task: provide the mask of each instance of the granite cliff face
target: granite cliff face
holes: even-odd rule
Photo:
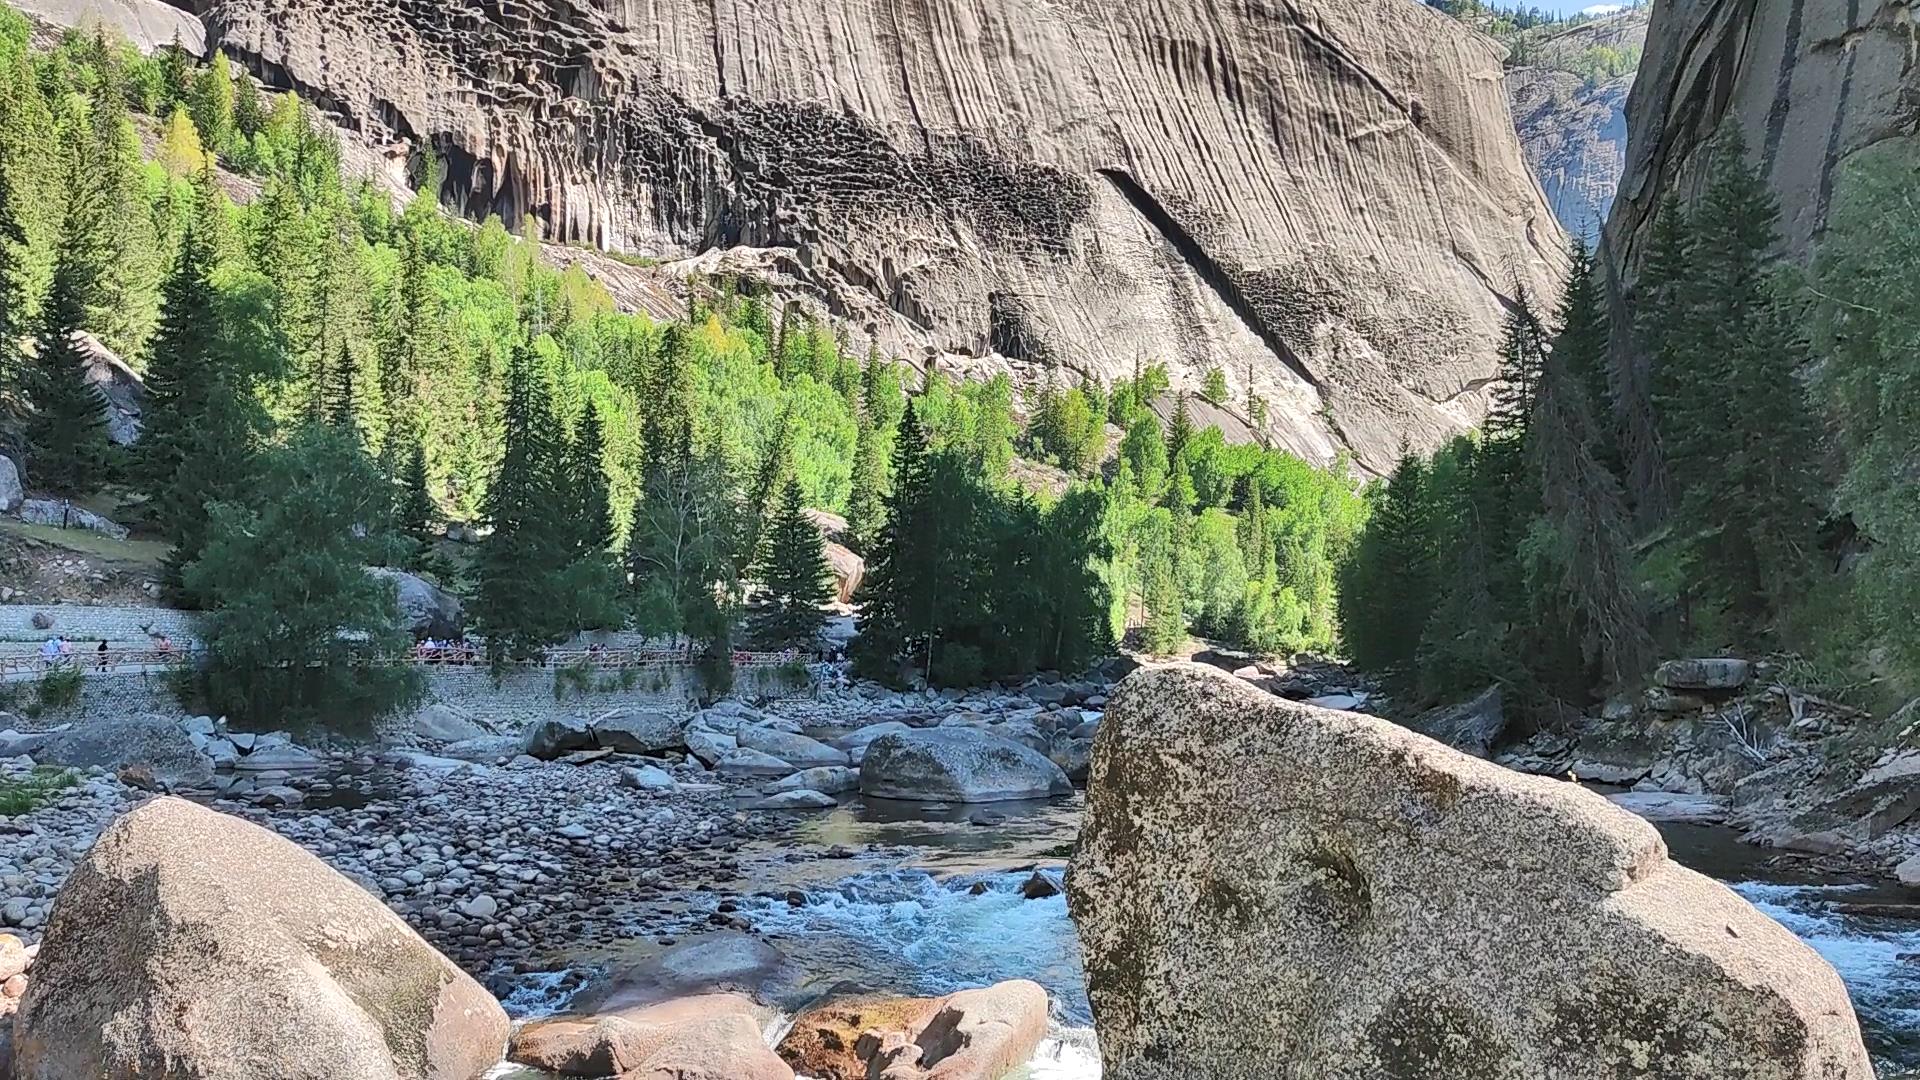
[[[1647,25],[1646,13],[1637,11],[1560,30],[1517,46],[1506,79],[1515,122],[1527,162],[1539,180],[1554,214],[1568,231],[1596,245],[1610,209],[1626,160],[1627,127],[1625,109],[1635,74],[1613,74],[1599,68],[1601,52],[1627,59],[1643,46]]]
[[[862,0],[552,0],[506,5],[469,0],[184,0],[199,10],[210,38],[272,84],[295,87],[375,143],[391,137],[428,145],[450,165],[443,197],[467,214],[536,215],[551,236],[675,258],[752,247],[839,314],[922,364],[980,358],[1122,376],[1144,361],[1167,360],[1179,386],[1219,363],[1243,412],[1248,384],[1270,404],[1270,432],[1280,444],[1321,460],[1347,445],[1368,468],[1387,468],[1404,439],[1425,447],[1480,417],[1502,309],[1517,285],[1548,292],[1562,263],[1561,235],[1519,153],[1492,43],[1409,0],[1128,0],[1116,4],[941,0],[901,5]]]
[[[1629,147],[1625,175],[1606,232],[1609,261],[1621,289],[1629,289],[1649,231],[1651,214],[1670,191],[1685,199],[1695,192],[1702,177],[1705,145],[1730,124],[1741,130],[1782,204],[1783,255],[1803,261],[1816,245],[1826,223],[1839,171],[1853,154],[1889,140],[1920,138],[1920,38],[1916,38],[1916,6],[1907,0],[1658,0],[1652,14],[1646,54],[1629,105]]]

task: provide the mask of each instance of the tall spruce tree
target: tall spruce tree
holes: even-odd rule
[[[1664,523],[1672,504],[1666,452],[1661,443],[1664,424],[1659,400],[1670,380],[1686,380],[1694,344],[1685,337],[1692,323],[1687,311],[1687,290],[1693,275],[1690,265],[1691,230],[1687,212],[1676,196],[1669,195],[1656,210],[1647,256],[1635,288],[1632,309],[1634,358],[1616,370],[1616,387],[1628,492],[1642,528]]]
[[[25,294],[25,261],[29,254],[27,237],[16,206],[16,195],[11,168],[0,155],[0,418],[7,414],[7,406],[16,394],[23,375],[23,354],[19,345],[26,325]]]
[[[1401,689],[1411,688],[1417,681],[1418,646],[1436,601],[1436,538],[1430,512],[1429,468],[1424,460],[1405,449],[1392,475],[1369,493],[1373,512],[1351,558],[1343,565],[1339,607],[1344,640],[1354,661],[1369,670],[1380,672]]]
[[[564,606],[555,602],[557,576],[567,565],[569,553],[559,529],[554,479],[553,415],[542,377],[535,369],[530,349],[524,343],[517,346],[508,366],[503,458],[488,491],[485,514],[492,531],[483,542],[472,569],[476,578],[474,614],[494,660],[527,657],[572,632]]]
[[[77,190],[66,214],[67,225],[61,237],[51,289],[43,305],[27,387],[29,417],[26,432],[33,475],[39,485],[64,493],[83,494],[101,486],[108,457],[105,398],[89,380],[90,354],[79,338],[85,320],[91,280],[92,238],[85,233],[86,208],[78,204],[83,193]]]
[[[857,420],[855,451],[852,463],[847,513],[848,527],[855,544],[861,552],[869,551],[885,521],[886,465],[880,445],[880,437],[871,418],[863,413]]]
[[[895,438],[892,490],[885,499],[886,518],[870,556],[862,588],[864,601],[860,622],[861,634],[854,644],[855,660],[872,676],[891,680],[900,661],[924,667],[930,660],[936,627],[934,621],[940,583],[933,573],[938,561],[940,523],[932,518],[928,444],[915,405],[909,401]]]
[[[614,535],[608,477],[605,465],[605,441],[603,420],[590,398],[583,406],[565,456],[564,481],[560,489],[571,494],[571,546],[576,556],[603,551],[611,544]]]
[[[174,542],[167,578],[176,589],[182,587],[181,569],[198,557],[205,543],[208,505],[242,500],[253,480],[256,438],[262,421],[213,279],[217,269],[225,203],[208,172],[195,178],[195,205],[173,265],[162,287],[161,321],[149,349],[143,435],[138,447],[137,471],[147,484],[158,525]]]
[[[811,648],[825,623],[824,605],[832,598],[831,575],[825,560],[823,538],[805,511],[799,480],[789,475],[783,490],[778,509],[769,525],[766,549],[759,572],[767,606],[759,620],[758,631],[762,640],[782,648]]]
[[[1604,456],[1613,444],[1605,435],[1593,373],[1608,355],[1608,331],[1593,259],[1583,246],[1577,245],[1560,312],[1561,331],[1543,365],[1529,443],[1543,505],[1527,547],[1530,590],[1540,625],[1576,640],[1584,662],[1597,669],[1598,681],[1609,689],[1625,686],[1642,674],[1652,658],[1652,640],[1635,573],[1627,511],[1616,477]],[[1540,670],[1552,650],[1536,648],[1534,662],[1542,684],[1564,697],[1582,693],[1594,686],[1593,670]]]
[[[1672,333],[1687,350],[1656,370],[1660,436],[1675,495],[1675,536],[1699,602],[1694,627],[1725,635],[1724,644],[1750,644],[1769,634],[1804,590],[1820,514],[1813,427],[1797,374],[1808,354],[1776,292],[1771,263],[1779,213],[1777,200],[1752,164],[1738,129],[1731,129],[1716,142],[1708,184],[1689,221],[1688,281],[1678,287],[1681,299]]]

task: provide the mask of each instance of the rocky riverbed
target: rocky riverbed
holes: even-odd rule
[[[315,752],[318,770],[233,780],[200,800],[270,828],[362,885],[495,994],[517,1018],[587,1007],[634,986],[689,992],[715,983],[747,990],[789,1014],[814,1001],[859,990],[934,996],[1009,979],[1034,979],[1050,996],[1050,1030],[1029,1067],[1034,1078],[1076,1080],[1098,1076],[1077,940],[1058,886],[1082,813],[1082,796],[986,804],[889,800],[842,790],[811,809],[762,809],[772,788],[820,769],[858,771],[861,729],[976,729],[1045,746],[1099,720],[1103,686],[1068,686],[1063,690],[956,695],[895,695],[868,689],[756,706],[729,704],[682,729],[694,744],[724,734],[734,745],[633,755],[574,748],[541,761],[494,737],[484,761],[458,760],[459,740]],[[1920,981],[1904,977],[1919,934],[1889,914],[1905,894],[1865,891],[1856,882],[1797,878],[1721,829],[1680,825],[1675,855],[1739,886],[1741,893],[1812,943],[1847,978],[1886,1076],[1920,1063]],[[32,944],[45,932],[52,896],[107,822],[154,797],[143,775],[93,768],[42,808],[0,824],[0,928]],[[719,767],[747,739],[780,749],[758,729],[805,738],[782,749],[799,757],[827,747],[846,755],[848,766],[783,764],[781,777]],[[0,760],[0,776],[26,776],[28,758]],[[499,1076],[542,1076],[503,1065]],[[768,1013],[760,1019],[773,1032],[783,1021]]]

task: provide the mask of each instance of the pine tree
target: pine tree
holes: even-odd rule
[[[569,613],[556,600],[558,574],[565,568],[568,553],[557,525],[552,442],[553,416],[541,375],[533,369],[532,352],[523,344],[517,346],[508,366],[503,458],[487,494],[485,514],[492,531],[482,544],[473,568],[476,580],[474,617],[488,640],[489,653],[496,660],[528,656],[576,629],[564,623]]]
[[[1593,259],[1577,244],[1560,314],[1562,329],[1543,365],[1529,447],[1543,508],[1528,545],[1530,593],[1548,637],[1576,636],[1584,661],[1598,667],[1600,679],[1609,689],[1625,686],[1642,674],[1652,658],[1652,640],[1637,582],[1627,512],[1616,477],[1603,457],[1609,447],[1593,396],[1596,389],[1593,372],[1608,354],[1608,335]],[[1549,649],[1535,649],[1533,665],[1543,685],[1560,688],[1566,697],[1584,693],[1592,684],[1587,671],[1546,670]]]
[[[1166,454],[1169,462],[1176,461],[1193,435],[1194,431],[1186,395],[1184,391],[1177,396],[1174,415],[1167,428],[1166,441]]]
[[[424,445],[416,440],[409,444],[401,477],[401,487],[395,513],[396,522],[403,535],[410,541],[409,566],[418,567],[434,540],[433,524],[439,513],[431,494],[428,464]]]
[[[855,449],[851,472],[851,487],[847,507],[849,531],[859,551],[869,551],[885,520],[886,462],[882,455],[879,436],[870,418],[863,413],[858,419]]]
[[[1653,220],[1649,251],[1637,283],[1632,311],[1636,359],[1620,370],[1616,395],[1621,418],[1622,453],[1627,469],[1627,486],[1642,527],[1664,522],[1672,506],[1666,454],[1661,444],[1663,422],[1658,401],[1669,379],[1685,379],[1687,366],[1694,361],[1683,335],[1691,321],[1686,312],[1685,290],[1693,275],[1689,263],[1691,231],[1688,215],[1675,196],[1669,195],[1660,205]]]
[[[81,206],[70,204],[66,217],[68,225],[61,238],[51,290],[43,305],[27,387],[29,418],[26,432],[34,476],[40,485],[61,492],[82,494],[99,488],[108,454],[104,395],[89,381],[90,354],[79,338],[86,314],[90,239],[80,227],[86,220]]]
[[[0,416],[6,415],[6,407],[24,377],[24,360],[20,344],[26,324],[24,262],[29,253],[27,237],[16,207],[16,194],[11,169],[0,154]]]
[[[939,564],[940,524],[931,513],[930,455],[915,405],[909,402],[894,441],[893,488],[885,499],[886,520],[868,558],[868,569],[862,586],[864,603],[860,621],[861,634],[854,644],[855,658],[872,677],[891,678],[896,662],[907,660],[923,666],[931,662],[939,581],[934,568]]]
[[[759,621],[761,639],[780,647],[811,648],[826,620],[824,606],[832,597],[831,574],[825,561],[823,540],[818,529],[806,515],[798,478],[788,477],[777,512],[769,526],[767,550],[758,570],[769,608]]]
[[[1707,187],[1690,221],[1690,282],[1681,286],[1680,340],[1696,346],[1684,360],[1662,366],[1656,384],[1661,436],[1675,495],[1677,536],[1707,611],[1724,615],[1733,638],[1751,642],[1800,599],[1811,562],[1820,511],[1813,426],[1797,377],[1807,349],[1777,295],[1769,260],[1777,239],[1778,201],[1747,159],[1747,148],[1735,129],[1718,139]]]
[[[328,369],[322,390],[324,411],[328,423],[341,431],[358,438],[360,434],[358,422],[355,373],[356,361],[344,343],[340,346],[337,359]]]
[[[604,462],[605,444],[603,423],[599,412],[590,398],[585,404],[575,426],[575,438],[570,442],[566,458],[564,490],[572,493],[572,546],[576,556],[605,550],[613,540],[609,482]]]
[[[1391,477],[1369,493],[1373,511],[1351,559],[1345,564],[1339,595],[1341,626],[1349,653],[1362,667],[1383,673],[1400,688],[1411,687],[1415,678],[1418,646],[1435,604],[1435,523],[1430,516],[1429,470],[1423,460],[1405,449]]]
[[[250,140],[267,126],[268,108],[252,78],[242,71],[235,83],[235,92],[233,110],[233,124],[236,135],[243,140]]]
[[[792,471],[792,409],[790,405],[784,409],[763,451],[752,482],[745,493],[740,546],[735,553],[736,561],[743,566],[753,566],[761,563],[762,543],[773,498],[781,482]]]
[[[147,484],[157,523],[174,542],[168,581],[178,589],[181,569],[199,556],[205,542],[208,505],[242,499],[253,477],[256,433],[262,423],[214,284],[225,205],[210,174],[203,171],[195,180],[196,205],[162,291],[161,321],[149,349],[142,437],[137,446],[137,471]]]
[[[190,97],[191,112],[194,125],[208,149],[218,152],[229,146],[234,133],[236,98],[232,69],[223,51],[216,49],[208,67],[193,78]]]

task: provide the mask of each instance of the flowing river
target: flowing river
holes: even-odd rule
[[[751,883],[766,894],[739,906],[736,912],[781,949],[805,977],[778,989],[779,1004],[794,1010],[830,991],[871,990],[932,995],[1013,978],[1029,978],[1046,986],[1054,1000],[1053,1030],[1023,1080],[1091,1080],[1100,1074],[1077,943],[1063,894],[1029,900],[1021,892],[1036,867],[1057,886],[1079,823],[1080,796],[1071,801],[929,811],[915,805],[853,799],[835,811],[805,819],[800,839],[807,844],[881,847],[898,855],[851,874],[823,877],[819,864],[805,864]],[[1761,851],[1739,843],[1729,830],[1695,826],[1664,827],[1675,859],[1722,880],[1802,938],[1835,966],[1849,987],[1882,1078],[1920,1078],[1920,922],[1838,914],[1836,904],[1905,903],[1916,898],[1897,886],[1795,878],[1767,867]],[[535,977],[507,1003],[519,1015],[540,1015],[565,1006],[566,993],[553,991],[554,977]],[[713,909],[694,896],[688,900],[689,926]],[[537,1075],[505,1068],[496,1077],[518,1079]],[[805,895],[797,904],[785,897],[790,890]]]

